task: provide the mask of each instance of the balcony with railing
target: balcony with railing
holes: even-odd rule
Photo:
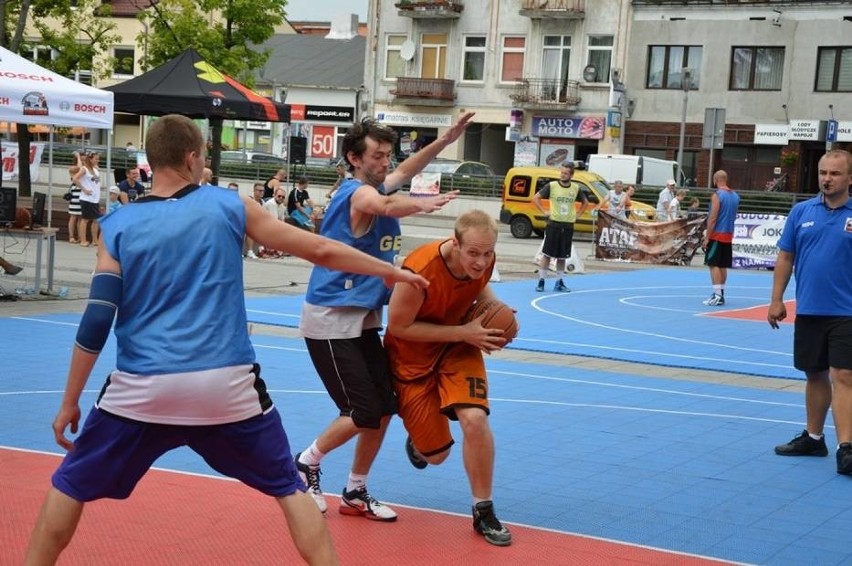
[[[396,77],[396,88],[389,91],[395,96],[395,100],[430,106],[450,106],[454,104],[456,96],[454,80],[446,79],[407,77]]]
[[[464,8],[462,0],[401,0],[394,4],[398,11],[399,16],[417,19],[455,19],[459,18]]]
[[[562,20],[581,19],[585,18],[585,0],[521,0],[521,7],[519,11],[519,15],[535,19],[558,19]]]
[[[579,93],[579,81],[564,79],[553,79],[523,78],[509,96],[515,105],[520,108],[544,108],[575,109],[581,100]]]

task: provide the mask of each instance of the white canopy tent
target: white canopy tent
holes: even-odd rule
[[[53,126],[79,126],[109,130],[111,138],[114,110],[113,93],[79,83],[44,68],[0,47],[0,121],[31,124],[42,124],[50,126],[49,168],[48,179],[48,226],[52,217]],[[107,173],[110,168],[110,157],[107,151]]]

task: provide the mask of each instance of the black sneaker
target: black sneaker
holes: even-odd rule
[[[473,527],[477,533],[482,534],[487,542],[499,546],[507,546],[511,544],[512,540],[511,534],[507,528],[503,526],[496,516],[494,510],[492,501],[485,501],[475,504],[472,509],[473,517]]]
[[[824,457],[828,455],[828,451],[826,445],[824,436],[818,440],[811,438],[806,428],[801,434],[785,444],[779,445],[775,447],[775,453],[784,456],[819,456]],[[850,454],[850,465],[852,465],[852,454]]]
[[[562,280],[563,279],[558,279],[554,286],[554,291],[561,292],[570,292],[570,289],[566,286]]]
[[[415,468],[419,469],[423,469],[428,466],[428,462],[420,458],[417,454],[413,446],[410,436],[407,436],[405,444],[405,450],[408,458],[410,462]]]
[[[852,443],[846,442],[840,444],[836,452],[837,468],[837,474],[852,475]]]
[[[537,292],[543,292],[544,290],[545,284],[544,279],[539,279],[536,289]]]

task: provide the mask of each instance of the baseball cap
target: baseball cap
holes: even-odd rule
[[[675,180],[671,179],[670,178],[667,182],[667,185],[676,185],[676,184]]]
[[[115,186],[111,186],[109,189],[109,193],[121,194],[119,193],[121,192],[119,188],[120,187]]]

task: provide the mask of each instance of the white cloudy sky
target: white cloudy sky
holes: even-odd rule
[[[358,14],[360,22],[365,22],[368,8],[368,0],[288,0],[286,10],[288,19],[299,21],[330,21],[334,15],[339,13]]]

